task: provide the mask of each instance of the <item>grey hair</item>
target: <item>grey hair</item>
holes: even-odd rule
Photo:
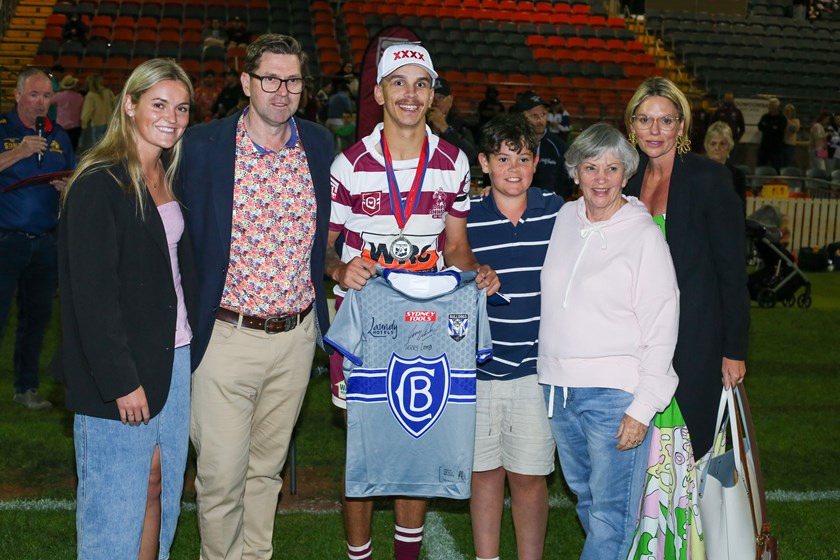
[[[612,125],[602,122],[591,126],[581,133],[570,146],[565,155],[565,167],[569,175],[574,181],[578,181],[578,166],[585,161],[598,158],[608,152],[612,153],[623,165],[624,179],[627,180],[635,174],[639,163],[639,154],[629,143],[621,132]]]
[[[20,71],[16,84],[16,90],[20,93],[24,93],[25,82],[29,78],[33,76],[41,76],[49,80],[50,76],[44,71],[39,68],[33,67],[27,67]]]

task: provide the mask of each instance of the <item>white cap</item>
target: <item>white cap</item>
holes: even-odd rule
[[[419,65],[428,71],[433,81],[437,79],[438,75],[434,69],[431,58],[428,51],[423,47],[417,44],[411,43],[402,43],[389,46],[383,53],[380,58],[378,66],[377,83],[379,83],[386,77],[403,66],[411,64]]]

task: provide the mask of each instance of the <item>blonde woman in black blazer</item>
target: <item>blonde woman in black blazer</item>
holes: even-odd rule
[[[59,229],[59,272],[63,341],[53,370],[66,387],[66,407],[75,412],[74,433],[78,477],[77,506],[78,558],[167,558],[177,524],[188,447],[190,381],[189,348],[191,333],[186,310],[192,293],[193,269],[189,241],[172,187],[178,168],[181,138],[189,120],[192,87],[186,73],[171,60],[154,59],[138,66],[127,81],[104,139],[87,153],[64,193]]]
[[[655,218],[665,222],[666,237],[676,272],[680,295],[679,335],[674,357],[674,367],[680,379],[675,396],[688,427],[696,460],[702,457],[711,447],[721,387],[742,382],[746,372],[745,362],[747,351],[750,306],[747,286],[744,244],[744,217],[727,168],[718,163],[689,152],[690,107],[683,93],[669,80],[659,77],[646,79],[629,102],[625,115],[625,123],[631,140],[642,152],[638,173],[627,184],[625,194],[640,197]]]

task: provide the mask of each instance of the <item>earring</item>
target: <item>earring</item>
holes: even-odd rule
[[[628,135],[628,141],[634,149],[637,145],[637,139],[635,133],[631,130]]]
[[[689,152],[691,148],[691,141],[687,136],[677,135],[676,148],[677,152],[681,155],[685,154]]]

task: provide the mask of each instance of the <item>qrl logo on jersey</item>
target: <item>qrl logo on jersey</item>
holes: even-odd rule
[[[409,360],[392,353],[386,376],[388,404],[398,423],[414,438],[419,438],[431,429],[443,412],[450,394],[450,367],[445,354],[430,359],[419,356]]]
[[[370,216],[374,216],[379,212],[380,208],[381,193],[379,192],[362,193],[362,208],[365,213]]]
[[[405,322],[436,322],[436,311],[405,311]]]

